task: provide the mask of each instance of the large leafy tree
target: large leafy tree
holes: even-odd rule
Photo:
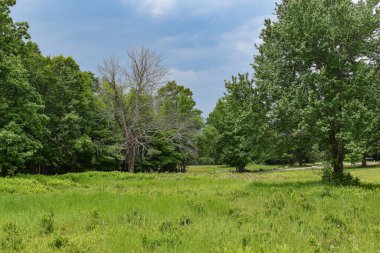
[[[219,162],[216,149],[216,145],[218,141],[219,134],[215,127],[211,125],[207,124],[201,131],[198,135],[197,138],[197,163],[200,164],[208,164],[206,165],[214,164],[218,164]]]
[[[263,108],[257,99],[255,88],[253,86],[253,80],[246,75],[239,74],[238,78],[233,76],[232,80],[225,83],[227,92],[224,97],[219,100],[214,110],[210,115],[206,123],[215,128],[218,134],[216,144],[217,160],[231,166],[236,167],[237,172],[243,172],[247,164],[254,159],[258,159],[262,151],[260,147],[265,127],[265,116],[263,113]]]
[[[42,113],[43,109],[43,103],[40,96],[33,87],[29,84],[26,71],[22,63],[21,58],[22,51],[25,46],[25,40],[30,39],[27,31],[28,25],[25,23],[14,23],[10,16],[9,8],[15,4],[16,1],[6,0],[0,2],[0,108],[0,169],[3,174],[13,173],[19,168],[23,168],[25,164],[42,146],[40,138],[43,134],[47,117]]]
[[[343,119],[345,123],[345,128],[344,139],[347,143],[347,150],[352,158],[359,160],[361,159],[363,167],[367,166],[366,158],[377,153],[380,147],[380,89],[377,87],[380,87],[380,72],[375,69],[369,70],[366,65],[364,65],[362,74],[359,71],[358,75],[363,75],[356,79],[359,83],[358,86],[362,88],[359,95],[354,96],[351,102],[345,110],[345,116]]]
[[[378,54],[378,47],[373,46],[378,39],[380,15],[378,1],[361,1],[355,4],[350,0],[311,0],[307,1],[297,0],[285,0],[276,7],[276,20],[266,20],[261,36],[263,42],[258,48],[260,53],[255,59],[254,67],[256,83],[270,113],[272,122],[280,122],[287,114],[280,113],[284,111],[299,117],[292,117],[292,132],[308,133],[315,137],[322,147],[326,150],[327,158],[334,170],[334,175],[340,178],[343,174],[343,164],[347,143],[344,136],[358,128],[349,120],[354,113],[353,107],[360,107],[370,102],[362,96],[363,92],[372,97],[377,95],[380,87],[377,82],[363,81],[363,76],[368,77],[376,70],[369,62],[376,64],[374,57]],[[371,121],[367,119],[366,125]]]
[[[178,170],[183,172],[188,164],[196,159],[196,137],[200,130],[203,124],[201,116],[201,111],[196,108],[196,104],[193,98],[193,94],[190,89],[178,84],[174,81],[171,81],[159,89],[156,97],[158,104],[158,112],[157,119],[162,130],[166,135],[166,139],[168,144],[173,146],[178,155],[176,167]]]
[[[39,54],[32,45],[28,53],[35,59],[40,59],[27,62],[30,69],[30,78],[32,83],[44,98],[44,102],[46,107],[44,112],[50,119],[47,125],[49,131],[46,135],[43,142],[43,149],[38,154],[30,165],[34,167],[42,168],[42,172],[49,173],[58,173],[96,168],[100,169],[101,166],[107,166],[114,169],[118,168],[119,150],[112,145],[117,143],[118,136],[112,137],[112,124],[109,124],[105,113],[104,106],[96,95],[98,86],[97,81],[91,73],[81,71],[79,65],[70,57],[66,57],[60,56],[51,58],[38,56]]]

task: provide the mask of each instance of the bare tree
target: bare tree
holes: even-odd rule
[[[136,48],[131,50],[127,53],[128,57],[128,65],[125,71],[127,85],[135,90],[137,94],[140,94],[148,92],[154,92],[159,86],[164,84],[167,80],[168,74],[169,74],[168,70],[162,67],[162,61],[161,56],[156,53],[153,50],[142,47],[137,49]]]
[[[135,160],[138,149],[143,148],[148,140],[151,132],[157,129],[157,124],[154,120],[150,120],[147,112],[152,105],[153,101],[149,99],[159,86],[165,82],[169,72],[163,67],[161,57],[152,50],[144,47],[137,49],[133,49],[127,53],[127,62],[126,66],[121,65],[117,59],[112,57],[104,61],[99,67],[99,71],[102,77],[103,90],[104,96],[107,100],[113,116],[117,122],[122,132],[124,140],[123,146],[127,163],[128,172],[135,173]]]

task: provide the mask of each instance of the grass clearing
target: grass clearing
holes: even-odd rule
[[[107,173],[93,172],[48,177],[44,176],[23,176],[11,179],[0,178],[0,251],[5,252],[17,251],[22,252],[327,252],[377,252],[380,241],[380,167],[365,169],[352,169],[353,174],[359,176],[364,184],[362,187],[331,187],[320,183],[320,170],[239,174],[226,172],[224,167],[210,168],[198,166],[190,169],[188,174],[138,174],[134,175],[116,172]],[[220,173],[209,172],[215,170]]]

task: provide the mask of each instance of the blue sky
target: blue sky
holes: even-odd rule
[[[256,52],[254,44],[259,42],[259,34],[265,18],[271,17],[275,7],[275,0],[90,0],[17,0],[17,4],[12,10],[12,16],[17,21],[29,21],[32,40],[38,43],[44,55],[59,55],[72,56],[80,65],[82,69],[97,72],[97,67],[103,59],[113,55],[122,59],[126,57],[126,53],[130,48],[142,46],[152,48],[162,56],[164,65],[170,70],[171,74],[170,78],[192,89],[198,108],[204,112],[204,116],[211,112],[218,98],[222,96],[224,91],[224,80],[228,80],[239,72],[252,72],[250,65]]]

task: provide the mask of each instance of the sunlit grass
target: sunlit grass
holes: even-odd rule
[[[331,187],[320,183],[321,172],[317,170],[266,173],[250,173],[242,174],[225,172],[228,168],[217,166],[212,167],[198,166],[190,169],[188,174],[140,174],[134,175],[116,172],[107,173],[95,172],[48,177],[44,176],[28,176],[0,179],[0,252],[10,252],[14,249],[24,252],[289,252],[377,252],[380,239],[380,168],[352,169],[353,174],[360,177],[365,185],[361,187]],[[54,231],[46,233],[51,222]],[[216,172],[209,172],[215,168]]]

